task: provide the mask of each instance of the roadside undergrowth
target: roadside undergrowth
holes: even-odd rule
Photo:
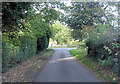
[[[25,61],[19,65],[10,69],[6,72],[5,73],[4,75],[3,73],[3,80],[1,81],[6,82],[32,82],[37,74],[38,74],[39,70],[41,70],[45,65],[48,61],[48,60],[51,56],[54,51],[53,49],[48,49],[44,50],[44,51],[40,53],[35,56],[32,57],[26,61]]]
[[[112,69],[108,68],[104,68],[98,64],[98,62],[94,59],[87,56],[87,48],[82,48],[80,49],[76,49],[70,50],[70,53],[78,60],[84,65],[88,67],[87,68],[91,70],[93,72],[95,72],[93,73],[97,75],[96,76],[100,78],[103,82],[117,82],[117,76],[114,75],[116,74],[114,74]]]

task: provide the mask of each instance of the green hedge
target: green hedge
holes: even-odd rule
[[[3,61],[3,72],[10,68],[11,67],[12,67],[21,63],[21,62],[26,60],[32,56],[36,54],[37,46],[37,41],[36,37],[32,37],[24,35],[19,38],[19,40],[17,37],[11,40],[9,39],[9,35],[7,33],[3,33],[2,40],[2,55],[3,59],[2,57]]]
[[[37,20],[33,20],[33,22],[32,20],[30,24],[29,21],[24,23],[25,28],[24,29],[20,29],[16,32],[17,31],[13,32],[6,32],[2,33],[2,53],[3,59],[2,57],[3,63],[3,72],[4,72],[9,69],[9,68],[14,66],[20,64],[21,62],[26,60],[32,56],[33,56],[40,51],[40,52],[47,48],[49,43],[49,39],[51,35],[51,33],[50,26],[46,23],[41,21],[41,23],[36,24],[32,24],[32,22],[37,23]],[[23,27],[22,25],[21,28]]]
[[[108,67],[114,70],[115,74],[118,74],[118,63],[119,59],[118,61],[119,55],[119,50],[120,46],[119,39],[120,37],[114,32],[116,31],[109,32],[111,31],[106,30],[108,29],[104,27],[102,29],[102,27],[98,29],[94,29],[94,31],[92,31],[89,33],[89,37],[85,42],[88,48],[88,56],[89,56],[96,60],[103,68]],[[109,34],[107,33],[111,33],[111,37]],[[112,38],[113,36],[114,38],[114,39]],[[114,40],[115,39],[117,40]]]

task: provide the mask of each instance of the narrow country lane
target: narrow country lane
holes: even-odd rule
[[[69,53],[69,50],[73,48],[53,48],[55,51],[52,56],[48,63],[44,68],[41,72],[40,70],[40,72],[35,79],[34,82],[101,82],[101,80],[99,79],[91,72],[80,63]]]

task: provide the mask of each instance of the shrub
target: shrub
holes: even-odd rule
[[[95,29],[95,31],[91,31],[89,35],[89,37],[85,42],[88,47],[88,55],[98,59],[99,58],[103,57],[101,56],[106,56],[107,52],[108,53],[104,48],[104,47],[107,43],[106,36],[102,34],[98,33]]]
[[[108,67],[112,67],[112,66],[114,62],[112,57],[110,55],[107,60],[100,60],[99,58],[99,64],[104,68]]]
[[[114,68],[113,66],[114,73],[118,76],[120,76],[119,69],[118,70],[119,66],[118,63],[115,63]]]
[[[32,56],[36,53],[36,45],[37,47],[36,41],[36,37],[33,37],[29,36],[29,39],[27,35],[23,36],[25,35],[22,36],[18,39],[17,37],[13,39],[10,40],[9,38],[9,34],[7,33],[3,33],[2,40],[2,53],[3,67],[3,72],[4,72],[9,68],[19,64],[23,61],[26,60]]]

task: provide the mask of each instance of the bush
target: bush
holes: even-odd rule
[[[110,55],[107,60],[100,60],[99,58],[99,64],[104,68],[108,67],[112,67],[114,62],[112,57]]]
[[[85,42],[81,41],[81,43],[80,41],[77,48],[79,49],[83,49],[86,48]]]
[[[120,76],[119,69],[118,70],[119,66],[118,63],[115,63],[114,68],[113,66],[114,73],[118,76]]]
[[[103,57],[101,56],[106,56],[107,52],[108,53],[104,48],[104,47],[107,43],[106,36],[98,33],[99,32],[93,31],[91,32],[90,33],[89,38],[85,41],[87,42],[85,42],[88,47],[88,55],[98,59],[99,58]]]
[[[49,42],[49,38],[50,38],[52,33],[51,30],[50,25],[42,20],[41,20],[42,18],[39,14],[36,19],[28,20],[24,22],[21,24],[19,24],[19,27],[17,31],[9,32],[4,33],[6,32],[4,32],[2,36],[3,40],[2,41],[3,47],[2,45],[3,66],[3,72],[4,72],[11,67],[12,67],[21,63],[21,62],[26,60],[32,56],[34,56],[37,52],[42,51],[48,47]]]
[[[18,40],[17,37],[11,40],[9,38],[9,34],[7,33],[3,33],[2,40],[2,53],[3,67],[3,72],[4,72],[9,68],[19,64],[23,61],[27,60],[29,58],[34,55],[35,55],[36,51],[37,42],[36,41],[36,37],[33,37],[29,36],[29,39],[27,35],[23,36],[25,35],[21,36]]]

